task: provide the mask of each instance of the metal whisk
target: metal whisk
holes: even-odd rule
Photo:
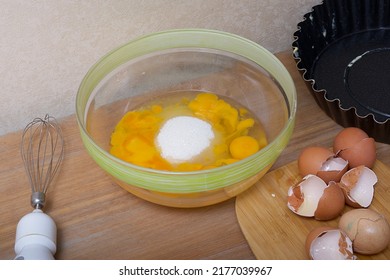
[[[64,153],[64,143],[61,130],[55,118],[47,115],[43,118],[36,118],[26,126],[22,134],[21,149],[21,154],[24,164],[26,172],[28,176],[32,191],[31,200],[31,205],[36,209],[42,209],[45,204],[45,199],[46,193],[62,161]]]
[[[34,210],[22,218],[17,225],[15,247],[16,259],[54,259],[54,255],[56,251],[56,240],[57,230],[56,225],[53,219],[42,211],[46,201],[46,193],[61,164],[64,154],[64,142],[61,130],[55,118],[47,115],[43,118],[36,118],[26,126],[22,134],[21,147],[21,154],[31,187],[32,192],[31,197],[31,204]]]

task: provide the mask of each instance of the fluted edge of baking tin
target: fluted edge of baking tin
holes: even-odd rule
[[[305,14],[302,21],[298,23],[297,28],[293,35],[294,39],[292,44],[293,54],[297,67],[317,104],[327,115],[340,125],[344,127],[353,126],[363,129],[369,136],[374,138],[376,141],[390,144],[390,118],[382,122],[376,120],[373,114],[360,115],[357,111],[355,107],[344,108],[338,98],[330,99],[328,98],[326,89],[318,88],[316,83],[309,72],[313,63],[316,58],[326,46],[335,40],[352,32],[383,27],[390,27],[390,16],[377,16],[379,15],[390,14],[390,0],[325,0],[320,4],[313,7],[311,11]],[[310,45],[302,43],[302,40],[307,39],[308,36],[316,36]],[[345,15],[344,21],[334,21],[335,15]],[[312,33],[302,31],[303,27],[307,29],[311,28],[317,31]],[[304,55],[310,57],[305,60],[305,57],[301,55],[305,51]],[[364,15],[360,14],[364,10]]]

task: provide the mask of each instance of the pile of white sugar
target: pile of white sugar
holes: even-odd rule
[[[172,163],[178,163],[188,161],[198,155],[208,147],[215,136],[211,126],[208,122],[202,120],[194,117],[186,116],[177,116],[179,117],[174,117],[166,121],[161,128],[156,139],[157,145],[160,149],[162,157]]]

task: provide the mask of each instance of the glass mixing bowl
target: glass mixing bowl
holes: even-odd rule
[[[171,30],[142,37],[112,51],[98,61],[88,72],[80,85],[76,100],[76,113],[82,140],[86,149],[95,162],[104,170],[122,187],[131,193],[148,201],[163,205],[177,207],[198,207],[218,203],[236,196],[256,183],[270,168],[288,143],[293,130],[296,111],[296,91],[291,76],[279,60],[267,50],[255,43],[239,36],[214,30],[191,29],[189,30]],[[268,145],[256,153],[237,162],[212,169],[186,172],[171,172],[145,168],[120,160],[109,153],[111,135],[116,125],[126,112],[160,96],[166,97],[181,91],[206,91],[231,99],[250,110],[261,122],[267,135]]]

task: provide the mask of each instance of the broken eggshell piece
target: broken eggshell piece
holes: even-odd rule
[[[302,176],[306,176],[310,174],[316,175],[325,181],[325,183],[329,183],[330,181],[334,181],[339,182],[343,174],[345,174],[348,169],[348,162],[342,158],[337,156],[327,148],[318,146],[312,146],[304,149],[301,153],[298,159],[298,167],[299,171]]]
[[[376,143],[374,139],[369,137],[366,132],[358,128],[354,127],[345,128],[337,134],[334,140],[333,147],[333,152],[342,158],[349,162],[349,167],[352,168],[362,165],[364,165],[371,169],[374,165],[376,160]]]
[[[331,181],[339,182],[340,181],[342,176],[347,172],[348,168],[348,161],[336,156],[332,156],[325,161],[321,167],[321,169],[317,172],[317,176],[321,178],[327,183]]]
[[[330,220],[335,218],[340,215],[344,208],[345,204],[345,198],[343,193],[338,183],[331,181],[325,189],[324,188],[324,193],[320,199],[318,204],[317,209],[314,214],[315,219],[320,220]]]
[[[369,168],[373,168],[376,160],[376,146],[374,138],[365,138],[351,148],[347,148],[338,152],[339,156],[343,158],[349,162],[350,168],[356,167],[360,165],[364,165]]]
[[[357,259],[353,252],[352,242],[345,232],[339,229],[330,227],[323,226],[313,229],[308,235],[306,239],[305,246],[306,252],[310,259],[317,260],[352,260]]]
[[[357,208],[363,207],[364,208],[370,206],[374,196],[374,186],[378,180],[376,174],[369,168],[362,165],[351,169],[343,175],[340,182],[340,186],[344,193],[345,197],[346,204],[352,207]]]
[[[287,205],[289,209],[300,216],[309,217],[313,217],[318,220],[330,220],[336,218],[343,210],[345,203],[344,195],[338,183],[332,181],[328,185],[322,179],[315,175],[309,174],[296,184],[290,187],[288,191],[288,200]]]
[[[362,209],[354,209],[343,214],[339,221],[339,228],[345,232],[352,241],[354,251],[363,254],[370,255],[379,253],[387,248],[390,242],[390,226],[385,217],[381,214],[371,209],[360,208]]]

